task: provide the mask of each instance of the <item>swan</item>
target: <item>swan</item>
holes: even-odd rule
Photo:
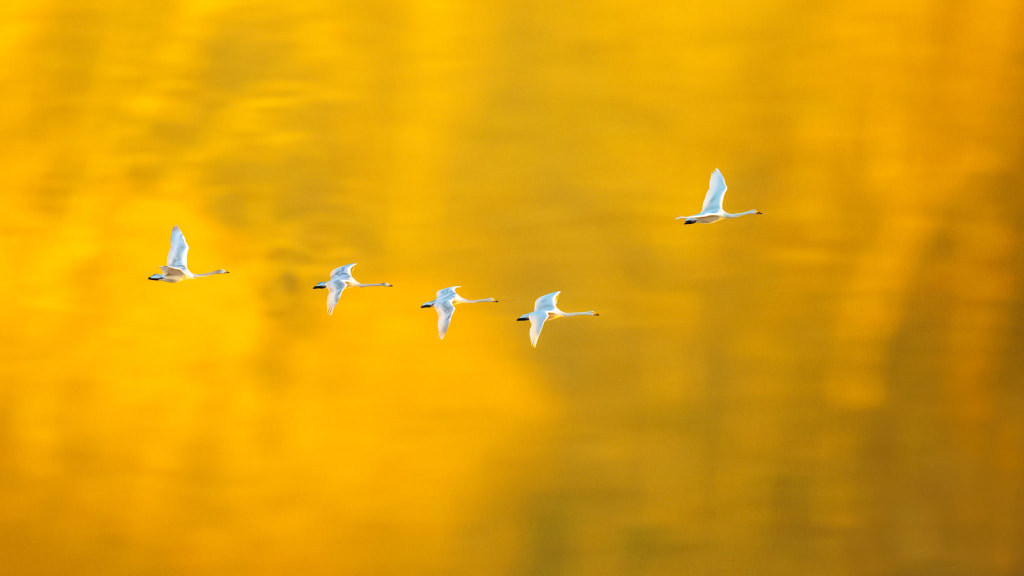
[[[582,316],[586,315],[593,316],[600,316],[596,312],[592,311],[569,313],[561,311],[557,306],[557,301],[560,291],[556,291],[538,298],[535,303],[535,307],[533,312],[523,315],[516,320],[523,321],[529,320],[531,324],[530,336],[533,347],[537,347],[537,342],[545,322],[552,319],[563,317]]]
[[[755,209],[740,213],[732,214],[725,211],[722,206],[724,197],[727,187],[722,174],[717,167],[711,174],[708,191],[707,191],[701,212],[691,216],[680,216],[675,219],[685,219],[684,224],[705,223],[712,223],[724,218],[736,218],[747,215],[763,213]]]
[[[352,263],[333,270],[330,275],[330,280],[318,283],[312,288],[317,289],[328,289],[327,302],[327,313],[333,316],[333,312],[342,293],[347,287],[369,287],[376,286],[393,287],[390,283],[385,282],[381,283],[367,284],[360,283],[352,277],[351,270],[357,263]]]
[[[447,331],[457,304],[471,303],[498,302],[496,299],[492,298],[473,300],[466,299],[457,294],[456,290],[462,286],[453,286],[437,291],[435,300],[427,302],[421,305],[421,308],[434,308],[438,315],[438,332],[441,340],[443,340]]]
[[[170,244],[170,249],[168,253],[166,266],[160,266],[163,274],[154,274],[147,278],[151,280],[175,283],[185,280],[220,274],[228,274],[227,270],[222,269],[200,274],[194,274],[187,268],[187,255],[189,248],[184,236],[179,227],[176,225],[172,228]]]

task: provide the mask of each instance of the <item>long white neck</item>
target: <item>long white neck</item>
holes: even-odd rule
[[[727,213],[723,214],[723,218],[735,218],[747,215],[757,214],[759,213],[756,209],[752,209],[741,213],[737,213],[733,214]]]
[[[358,281],[354,281],[354,285],[358,287],[375,287],[379,286],[384,287],[392,287],[392,285],[386,282],[382,283],[359,283]]]
[[[202,277],[219,274],[227,274],[229,271],[222,269],[209,272],[200,274],[193,274],[194,278]]]
[[[474,303],[495,302],[499,302],[493,298],[489,298],[473,300],[465,299],[461,297],[455,301],[462,303]]]
[[[593,311],[585,311],[587,312],[564,313],[563,312],[563,316],[567,317],[578,316],[584,316],[588,315],[593,316],[598,316],[596,315],[598,314]]]

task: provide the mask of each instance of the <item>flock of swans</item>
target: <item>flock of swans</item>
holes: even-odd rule
[[[149,280],[175,283],[191,279],[220,274],[228,274],[227,270],[222,269],[200,274],[192,273],[187,266],[187,255],[189,247],[179,226],[174,226],[171,233],[170,248],[165,266],[159,266],[163,273],[150,275]],[[727,187],[720,170],[716,168],[711,175],[701,212],[691,216],[680,216],[676,219],[684,219],[684,224],[704,223],[709,224],[724,218],[728,219],[763,213],[755,209],[733,214],[724,211],[722,204]],[[554,319],[577,316],[599,316],[595,311],[577,312],[564,312],[557,307],[560,290],[542,296],[535,301],[534,310],[519,317],[518,321],[531,321],[530,338],[532,346],[536,347],[542,330],[546,322]],[[424,303],[420,308],[434,308],[438,316],[438,336],[443,340],[449,328],[457,304],[499,302],[493,298],[470,300],[462,297],[455,291],[462,286],[451,286],[438,291],[434,300]],[[362,287],[393,287],[389,282],[363,284],[350,274],[355,262],[332,270],[329,280],[317,283],[313,289],[327,289],[327,314],[332,315],[345,288]]]

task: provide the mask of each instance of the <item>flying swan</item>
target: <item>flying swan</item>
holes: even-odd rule
[[[747,215],[763,213],[755,209],[740,213],[732,214],[725,211],[722,206],[724,197],[727,187],[723,176],[717,167],[711,174],[708,191],[707,191],[701,212],[691,216],[680,216],[675,219],[685,219],[684,224],[705,223],[712,223],[724,218],[735,218]]]
[[[163,274],[154,274],[147,278],[151,280],[175,283],[185,280],[220,274],[228,274],[227,270],[221,269],[201,274],[194,274],[187,268],[187,255],[189,248],[184,236],[179,227],[175,225],[172,229],[170,244],[166,266],[160,266]]]
[[[333,270],[330,275],[330,280],[318,283],[312,288],[317,289],[328,289],[327,302],[327,313],[333,316],[333,312],[343,291],[348,287],[369,287],[376,286],[393,287],[390,283],[385,282],[372,284],[364,284],[359,282],[353,278],[350,271],[357,263],[352,263]]]
[[[557,306],[557,301],[560,291],[557,291],[538,298],[535,303],[535,307],[533,312],[523,315],[516,320],[523,321],[529,320],[531,324],[530,336],[533,347],[536,347],[541,332],[545,322],[556,318],[588,315],[591,316],[600,316],[596,312],[592,311],[569,313],[561,311]]]
[[[466,299],[457,294],[456,290],[462,286],[453,286],[437,291],[435,300],[427,302],[421,305],[421,308],[429,308],[433,307],[436,311],[438,316],[438,329],[439,337],[443,340],[448,329],[457,304],[491,302],[499,302],[493,298],[473,300]]]

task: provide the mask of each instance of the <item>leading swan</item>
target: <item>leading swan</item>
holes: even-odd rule
[[[743,216],[762,213],[756,209],[734,214],[726,212],[723,208],[723,201],[727,188],[724,177],[717,167],[711,175],[709,182],[709,188],[706,194],[701,213],[690,216],[680,216],[675,219],[685,219],[684,224],[705,223],[712,223],[724,218],[735,218]]]

